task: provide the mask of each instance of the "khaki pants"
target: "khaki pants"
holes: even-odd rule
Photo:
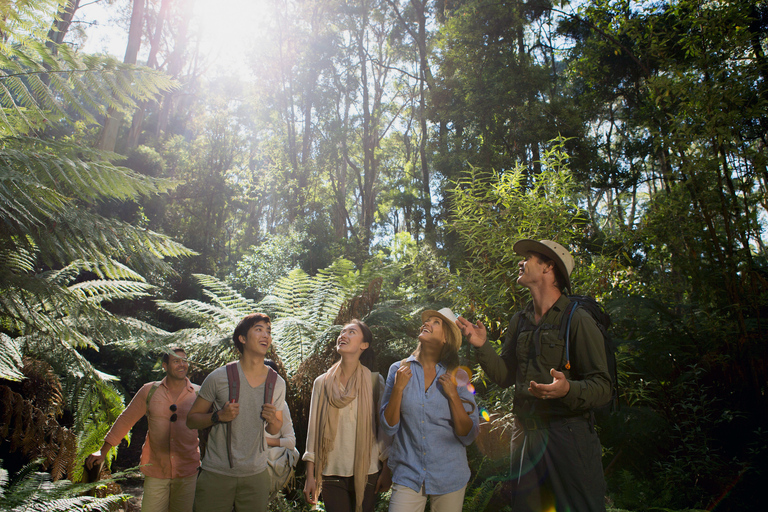
[[[463,503],[466,486],[456,491],[450,493],[439,495],[426,495],[423,486],[420,492],[416,492],[408,487],[397,484],[393,484],[392,489],[392,493],[389,506],[389,512],[423,512],[425,508],[428,496],[430,500],[430,508],[432,512],[461,512]]]
[[[193,512],[232,512],[233,506],[236,512],[267,512],[270,488],[270,476],[266,470],[258,474],[244,477],[237,477],[222,475],[202,470],[197,480]]]
[[[197,472],[189,476],[181,478],[165,479],[145,476],[144,481],[141,512],[192,512],[195,491]]]

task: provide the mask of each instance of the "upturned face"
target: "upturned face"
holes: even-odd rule
[[[430,316],[423,322],[420,333],[418,337],[418,340],[423,343],[433,343],[442,345],[446,343],[446,336],[445,336],[443,319],[437,316]]]
[[[369,347],[369,343],[363,341],[364,337],[360,326],[354,323],[350,323],[343,327],[337,339],[336,346],[336,351],[342,355],[357,355],[358,358],[363,351]]]
[[[185,352],[179,351],[169,355],[169,361],[161,365],[169,378],[181,380],[185,379],[187,375],[189,367]]]
[[[243,345],[243,352],[248,351],[252,352],[257,355],[264,356],[266,355],[272,342],[271,328],[271,324],[263,321],[255,324],[248,330],[245,336],[241,335],[240,340]]]
[[[530,253],[525,256],[523,260],[518,263],[518,270],[519,268],[517,283],[522,286],[529,288],[533,285],[541,281],[546,269],[548,268],[548,265],[540,260],[535,254]]]

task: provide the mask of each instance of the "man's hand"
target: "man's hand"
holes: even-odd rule
[[[531,381],[528,390],[535,398],[546,399],[556,399],[564,396],[570,391],[570,384],[563,373],[552,368],[549,373],[553,378],[553,382],[550,384],[539,384],[534,381]]]
[[[478,348],[484,345],[487,340],[487,328],[480,322],[473,324],[464,318],[460,316],[456,319],[456,323],[463,335],[467,337],[468,342],[474,347]]]
[[[104,462],[106,455],[106,450],[103,454],[100,450],[89,455],[85,462],[86,466],[89,470],[96,466],[100,465]]]
[[[222,409],[218,410],[218,418],[220,422],[229,422],[235,419],[239,414],[239,403],[233,402],[227,402]]]

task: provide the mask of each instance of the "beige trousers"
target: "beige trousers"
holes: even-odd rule
[[[461,512],[463,503],[466,486],[456,491],[450,493],[439,495],[426,495],[423,486],[420,492],[416,492],[408,487],[397,484],[393,484],[392,489],[392,493],[389,506],[389,512],[423,512],[428,498],[430,499],[431,512]]]

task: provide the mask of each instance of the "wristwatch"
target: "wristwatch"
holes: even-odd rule
[[[211,420],[214,425],[219,423],[220,422],[218,414],[218,411],[216,411],[212,414],[211,419]]]

